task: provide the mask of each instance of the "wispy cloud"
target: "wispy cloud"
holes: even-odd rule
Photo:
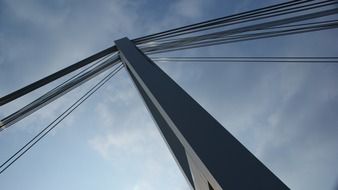
[[[337,140],[337,104],[338,94],[336,65],[325,65],[237,64],[195,64],[165,63],[160,66],[185,89],[249,149],[293,189],[338,189],[336,184],[338,173],[334,167],[338,161]],[[113,40],[126,36],[131,38],[176,27],[218,15],[226,15],[228,10],[235,12],[248,10],[252,7],[268,3],[263,1],[252,3],[246,2],[234,7],[238,2],[225,2],[181,0],[172,2],[146,1],[85,1],[77,2],[55,1],[51,2],[10,0],[1,2],[0,55],[0,94],[2,95],[49,74],[113,44]],[[104,162],[109,169],[109,180],[123,181],[128,189],[189,189],[186,184],[149,114],[125,70],[114,79],[61,125],[76,130],[67,134],[56,131],[55,136],[60,138],[52,149],[48,146],[42,151],[33,153],[39,156],[48,154],[62,148],[70,153],[72,149],[56,146],[68,138],[79,146],[85,142],[85,146],[73,151],[74,163],[79,161],[78,157],[83,156],[83,161],[96,166]],[[286,56],[309,55],[335,55],[338,47],[334,40],[337,36],[336,31],[315,34],[270,40],[248,42],[182,52],[176,55],[227,55],[231,56],[242,55],[262,56],[271,55]],[[47,123],[84,92],[91,84],[75,91],[63,99],[45,108],[20,124],[21,128],[12,128],[6,135],[0,134],[1,159],[5,159],[16,148],[13,144],[13,140],[19,144],[25,142],[27,134],[32,135],[41,127],[41,123]],[[5,116],[41,93],[44,89],[0,109],[0,115]],[[23,167],[13,168],[15,178],[23,180],[23,184],[32,184],[30,175],[44,176],[38,173],[26,175],[21,169],[35,164],[28,163]],[[9,181],[1,177],[0,182],[8,189],[13,189]],[[219,4],[226,5],[211,13],[209,8]],[[82,149],[89,151],[92,155],[82,156]]]

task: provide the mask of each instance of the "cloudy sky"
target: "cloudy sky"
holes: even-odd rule
[[[338,190],[338,64],[293,64],[203,63],[157,63],[166,72],[221,123],[286,184],[292,189],[323,190]],[[189,187],[167,148],[126,71],[122,70],[96,94],[87,101],[50,134],[0,176],[0,189],[20,190],[25,189],[100,189],[143,190],[164,189],[187,190]],[[282,1],[194,0],[161,1],[157,0],[99,0],[95,1],[83,0],[66,1],[62,0],[45,1],[41,0],[0,0],[0,97],[30,83],[112,45],[115,40],[125,36],[133,38],[159,31],[277,3]],[[337,30],[332,30],[299,35],[225,45],[181,52],[176,55],[231,56],[338,56]],[[0,133],[0,159],[1,163],[5,160],[53,119],[101,78],[96,78],[4,131]],[[0,108],[0,118],[2,118],[62,81],[62,79],[14,102]]]

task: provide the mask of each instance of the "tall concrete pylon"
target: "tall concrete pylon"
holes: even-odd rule
[[[290,189],[234,137],[217,121],[164,72],[131,41],[127,38],[123,38],[114,42],[120,52],[120,56],[145,103],[148,109],[156,123],[172,154],[184,175],[192,188],[198,190],[285,190]]]

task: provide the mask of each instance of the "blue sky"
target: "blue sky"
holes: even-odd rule
[[[338,186],[338,74],[338,64],[243,64],[158,63],[164,70],[282,180],[292,189],[325,190],[337,190]],[[123,70],[69,117],[55,130],[4,173],[0,177],[0,189],[122,189],[135,190],[170,189],[185,190],[189,188],[169,152],[157,129],[125,70]],[[112,45],[115,40],[125,36],[132,38],[184,25],[277,3],[282,1],[223,1],[211,0],[149,1],[113,0],[83,1],[0,0],[0,97],[10,92]],[[293,36],[232,44],[175,53],[176,55],[235,56],[338,56],[337,30],[332,30]],[[2,162],[51,121],[78,97],[99,80],[100,76],[77,89],[6,130],[0,133],[0,161]],[[0,109],[0,118],[10,113],[61,81],[52,84]]]

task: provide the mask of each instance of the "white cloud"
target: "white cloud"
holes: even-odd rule
[[[154,131],[144,127],[140,126],[139,128],[127,128],[127,130],[116,131],[111,133],[104,136],[97,136],[89,141],[90,145],[96,150],[106,159],[118,157],[123,157],[126,155],[134,155],[141,154],[147,152],[145,148],[146,146],[151,144],[154,139]]]
[[[173,7],[174,14],[178,14],[184,17],[189,18],[197,18],[201,16],[202,15],[203,1],[199,0],[179,0]]]
[[[43,7],[43,5],[36,1],[21,1],[11,0],[9,1],[5,1],[6,4],[12,13],[12,16],[16,17],[16,18],[34,25],[40,26],[42,25],[50,29],[57,29],[57,27],[59,27],[63,25],[70,11],[67,7],[63,7],[57,11],[52,11],[47,7]]]
[[[336,113],[334,108],[338,96],[337,79],[333,77],[336,73],[335,67],[305,69],[309,66],[287,66],[274,69],[267,65],[252,67],[245,65],[191,65],[173,64],[163,64],[163,68],[174,78],[233,133],[243,143],[289,184],[291,188],[308,189],[328,189],[333,186],[338,175],[333,166],[337,165],[336,136],[336,123],[323,123],[327,120],[336,121],[330,117],[321,116],[321,113]],[[1,94],[38,79],[50,73],[111,45],[116,38],[126,36],[136,36],[190,23],[211,13],[204,13],[204,7],[211,2],[196,0],[181,0],[167,5],[167,9],[160,16],[140,17],[145,10],[139,8],[146,1],[81,1],[81,6],[68,5],[57,10],[42,6],[39,1],[24,2],[12,0],[5,3],[9,5],[11,25],[16,25],[9,34],[0,29],[0,80]],[[90,110],[91,114],[67,118],[66,127],[71,126],[77,122],[79,118],[96,121],[94,126],[82,126],[97,130],[88,138],[88,144],[96,154],[102,158],[102,162],[111,163],[116,168],[131,170],[129,179],[133,178],[132,189],[186,189],[186,185],[176,166],[128,76],[123,75],[106,86],[108,90],[102,91],[97,104],[92,102],[76,111],[80,113]],[[189,51],[186,55],[214,55],[218,53],[222,55],[261,55],[265,53],[275,53],[272,55],[311,55],[336,51],[335,44],[326,49],[323,44],[335,43],[333,39],[337,36],[333,32],[324,36],[319,35],[315,38],[303,38],[300,43],[294,39],[280,43],[247,43],[242,46],[233,46],[229,45],[202,51]],[[72,97],[52,105],[25,121],[24,127],[28,126],[30,133],[35,133],[29,129],[40,126],[40,122],[54,119],[56,114],[71,103],[81,93],[76,91]],[[29,96],[8,107],[2,107],[0,114],[10,113],[34,96]],[[275,47],[264,53],[269,45]],[[84,138],[81,131],[75,134]],[[328,78],[317,78],[325,74]],[[238,9],[244,9],[242,5]]]

